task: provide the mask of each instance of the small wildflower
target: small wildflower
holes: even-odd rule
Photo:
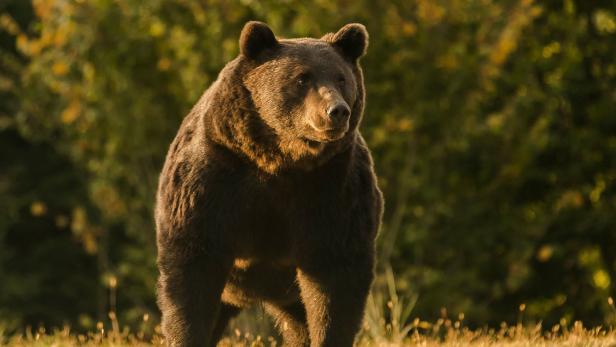
[[[117,278],[114,276],[110,276],[109,279],[109,287],[112,288],[116,288],[117,286]]]

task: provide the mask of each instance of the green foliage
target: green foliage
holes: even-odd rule
[[[13,126],[15,113],[19,107],[19,76],[25,61],[12,44],[19,27],[32,20],[33,16],[31,7],[27,2],[8,1],[1,4],[0,9],[9,11],[13,16],[0,15],[0,26],[5,30],[0,33],[0,162],[0,263],[0,329],[11,329],[20,327],[24,322],[44,322],[55,325],[62,325],[70,314],[74,316],[85,313],[94,314],[97,301],[96,263],[71,236],[69,225],[70,212],[84,197],[83,187],[86,182],[79,177],[79,170],[68,160],[59,154],[49,144],[32,142],[19,135]]]
[[[10,306],[10,312],[0,311],[0,321],[13,317],[19,324],[68,320],[87,327],[116,309],[122,322],[137,324],[144,314],[156,316],[153,295],[156,274],[152,207],[158,174],[168,146],[180,122],[223,65],[237,54],[237,39],[243,23],[254,18],[269,23],[279,36],[319,36],[352,21],[365,23],[370,33],[369,54],[363,59],[368,95],[363,131],[374,153],[377,170],[386,198],[386,213],[380,241],[381,266],[391,263],[398,276],[398,290],[418,299],[411,315],[433,320],[441,315],[441,306],[456,314],[463,312],[469,325],[492,324],[519,319],[518,305],[525,304],[525,320],[553,322],[580,319],[592,324],[615,323],[607,298],[616,294],[616,156],[616,61],[616,4],[582,1],[483,0],[343,1],[196,1],[34,0],[32,9],[13,0],[0,18],[0,60],[10,68],[0,70],[0,127],[5,171],[0,172],[0,204],[13,214],[0,220],[0,272],[21,261],[22,252],[40,258],[45,251],[34,246],[15,253],[9,235],[21,232],[34,238],[33,229],[55,229],[55,217],[32,226],[34,203],[56,208],[66,220],[71,237],[49,239],[48,249],[69,256],[71,247],[82,252],[71,257],[96,264],[73,270],[76,279],[95,286],[91,305],[79,306],[80,319],[71,311],[54,311],[55,321],[38,314],[24,315],[29,308]],[[66,275],[54,267],[42,267],[31,274],[63,280]],[[5,162],[5,158],[24,146],[45,146],[45,152],[24,152]],[[20,173],[35,163],[45,167],[37,175]],[[27,277],[1,275],[12,287]],[[0,307],[16,296],[0,292]],[[110,290],[118,294],[117,305],[106,299]],[[57,289],[66,295],[81,296],[79,291]],[[25,283],[17,292],[30,293]],[[30,186],[28,193],[15,187]]]

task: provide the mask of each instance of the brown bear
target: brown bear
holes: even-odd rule
[[[368,35],[362,24],[350,24],[321,38],[277,39],[266,24],[251,21],[243,28],[240,39],[240,55],[226,66],[184,120],[169,150],[159,181],[156,210],[159,279],[158,284],[158,303],[162,312],[162,329],[168,344],[175,346],[216,346],[230,318],[253,303],[261,304],[274,319],[286,346],[352,346],[362,321],[366,299],[374,276],[375,240],[382,214],[382,195],[377,185],[370,153],[358,129],[363,113],[365,96],[362,71],[357,60],[367,51]]]

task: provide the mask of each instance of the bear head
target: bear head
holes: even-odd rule
[[[363,76],[357,60],[365,54],[368,43],[368,33],[362,24],[348,24],[335,33],[328,34],[319,39],[309,38],[285,39],[277,39],[270,28],[266,24],[252,21],[245,25],[240,37],[240,51],[243,61],[251,67],[242,78],[244,86],[250,94],[254,107],[262,120],[277,136],[282,150],[295,158],[317,155],[352,139],[362,117],[364,101]]]

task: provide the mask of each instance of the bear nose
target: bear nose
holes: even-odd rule
[[[346,120],[349,117],[350,113],[349,107],[346,104],[342,103],[337,103],[329,108],[327,111],[327,115],[329,116],[332,121],[337,122]]]

